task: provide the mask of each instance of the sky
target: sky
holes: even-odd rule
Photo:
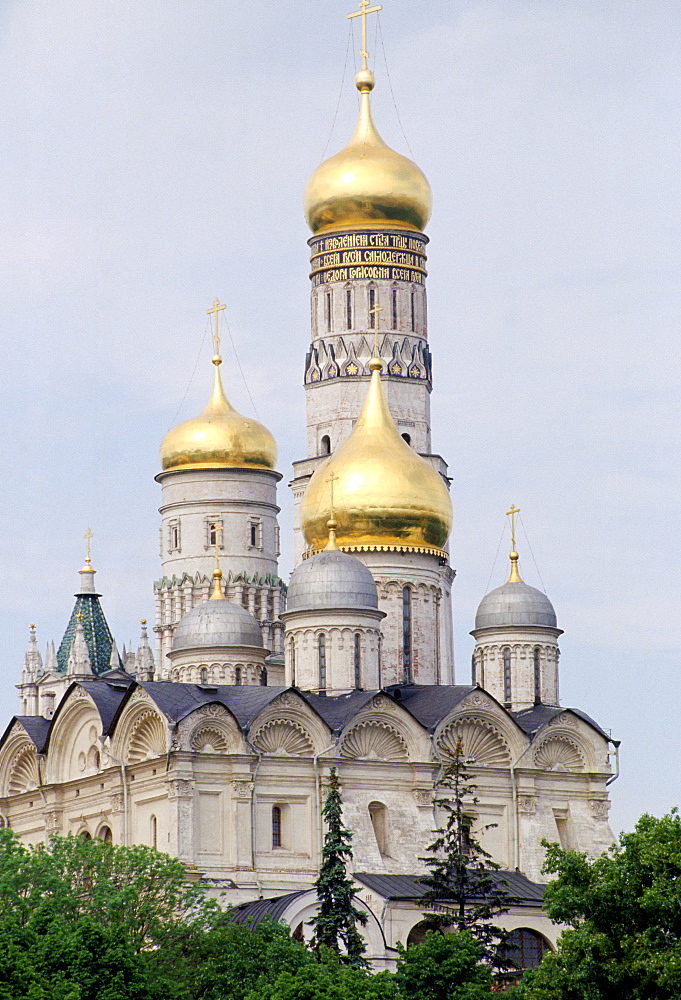
[[[429,335],[434,364],[433,447],[449,462],[455,518],[451,541],[457,682],[469,683],[475,609],[486,591],[506,580],[509,504],[521,508],[518,542],[524,579],[549,593],[561,628],[561,701],[586,712],[621,742],[621,777],[611,786],[613,831],[631,828],[643,810],[660,815],[679,802],[679,581],[681,240],[679,183],[681,6],[668,0],[389,0],[369,32],[376,123],[386,142],[418,161],[434,188],[429,253]],[[234,406],[263,420],[278,440],[284,579],[292,568],[290,463],[305,456],[303,365],[309,342],[308,247],[301,197],[308,177],[321,160],[344,146],[353,131],[357,102],[352,80],[360,34],[348,39],[350,4],[333,0],[257,3],[229,0],[6,0],[0,7],[0,291],[2,484],[0,488],[0,710],[10,720],[30,623],[36,622],[40,647],[61,639],[71,611],[88,527],[103,607],[119,645],[138,640],[140,618],[154,619],[153,581],[160,576],[158,449],[166,430],[204,407],[212,378],[206,310],[216,296],[228,305],[229,336],[223,336],[225,387]]]

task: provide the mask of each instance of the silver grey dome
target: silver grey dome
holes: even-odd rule
[[[524,582],[508,582],[489,593],[484,597],[477,610],[475,622],[475,629],[499,626],[520,625],[544,626],[556,628],[557,624],[555,611],[548,597],[542,592]]]
[[[173,636],[172,651],[209,647],[221,647],[240,646],[263,647],[263,642],[261,629],[253,615],[241,606],[225,600],[210,600],[195,607],[182,617]]]
[[[291,574],[287,595],[287,611],[303,609],[378,608],[378,596],[375,582],[368,568],[357,558],[339,550],[325,550],[302,562]]]

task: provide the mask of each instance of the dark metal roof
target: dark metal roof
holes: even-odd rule
[[[364,691],[356,690],[347,694],[336,696],[326,697],[304,692],[300,692],[305,701],[316,711],[336,735],[380,692],[376,691]]]
[[[207,685],[181,684],[169,681],[145,682],[140,685],[150,696],[161,711],[172,721],[178,722],[198,707],[212,703],[220,703],[232,713],[242,729],[247,730],[252,722],[264,708],[288,688],[253,685],[240,686],[222,685],[213,686]]]
[[[388,687],[387,693],[413,715],[415,719],[430,731],[434,730],[441,720],[451,713],[465,696],[477,689],[473,686],[467,685],[400,685]]]
[[[275,922],[279,921],[290,904],[303,896],[311,890],[305,889],[277,897],[265,898],[240,904],[227,912],[228,919],[238,924],[247,924],[253,927],[257,926],[266,916],[270,916]]]
[[[102,721],[102,732],[106,733],[121,703],[133,681],[130,676],[125,680],[116,678],[113,682],[106,680],[99,680],[78,682],[80,686],[87,692],[95,703]]]
[[[0,749],[10,734],[15,724],[18,723],[23,727],[31,741],[34,743],[37,752],[41,753],[45,744],[51,723],[51,721],[40,716],[30,716],[26,717],[18,716],[13,716],[0,739]]]
[[[423,896],[427,888],[417,875],[391,874],[379,874],[355,872],[352,877],[386,900],[410,902],[418,902]],[[532,882],[522,873],[503,870],[489,873],[494,881],[518,901],[513,905],[542,905],[545,886]]]
[[[548,724],[555,717],[565,712],[570,712],[584,721],[605,738],[609,740],[612,738],[597,723],[582,711],[574,708],[553,707],[545,705],[536,705],[523,711],[509,713],[526,733],[532,735]]]

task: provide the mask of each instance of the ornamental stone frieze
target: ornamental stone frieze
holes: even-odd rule
[[[193,798],[195,783],[194,779],[178,778],[174,778],[167,781],[168,799],[186,799]]]

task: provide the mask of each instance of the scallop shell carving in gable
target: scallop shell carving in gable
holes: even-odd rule
[[[465,759],[479,766],[490,767],[503,766],[510,763],[510,754],[508,746],[499,732],[486,721],[474,719],[459,719],[449,724],[440,735],[438,745],[446,757],[453,757],[458,739],[462,741]]]
[[[210,753],[223,753],[227,751],[229,747],[229,741],[227,735],[221,727],[217,726],[204,726],[198,728],[191,737],[190,744],[193,749],[199,752]]]
[[[16,753],[11,766],[7,794],[12,795],[35,789],[38,785],[38,776],[36,755],[33,747],[25,746]]]
[[[547,739],[535,750],[534,759],[537,766],[548,770],[565,771],[583,770],[584,766],[584,758],[576,744],[567,738],[555,736]]]
[[[253,740],[253,745],[259,750],[268,755],[287,756],[308,756],[314,754],[314,745],[308,732],[301,726],[289,720],[275,720],[265,724],[258,732]]]
[[[160,756],[166,754],[166,733],[165,726],[161,718],[152,709],[138,717],[130,738],[127,757],[128,763],[134,763]]]
[[[384,722],[371,721],[359,724],[352,729],[344,739],[341,749],[342,756],[364,760],[379,760],[391,762],[408,761],[408,751],[406,742],[396,729]]]

